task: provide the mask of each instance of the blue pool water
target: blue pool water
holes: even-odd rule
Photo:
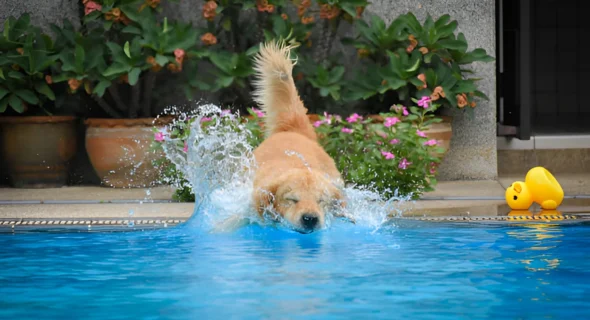
[[[448,224],[400,221],[396,226],[375,230],[341,223],[319,233],[304,235],[281,229],[252,225],[226,234],[212,234],[187,226],[149,231],[102,233],[29,233],[0,235],[0,319],[295,319],[356,319],[373,318],[396,319],[590,319],[590,226],[537,224],[516,226]]]

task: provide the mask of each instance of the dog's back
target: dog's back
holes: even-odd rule
[[[264,121],[267,137],[280,132],[293,132],[298,133],[316,141],[317,137],[314,129],[311,125],[306,114],[307,110],[304,106],[299,96],[292,76],[292,72],[294,64],[290,57],[290,52],[293,47],[287,45],[283,42],[271,42],[262,45],[259,52],[254,61],[254,69],[256,72],[255,90],[253,94],[255,100],[261,107],[266,114]]]

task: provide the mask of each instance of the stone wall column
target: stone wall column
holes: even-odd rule
[[[50,25],[54,23],[61,26],[64,19],[68,19],[75,26],[79,26],[80,22],[80,0],[0,0],[0,22],[2,22],[0,29],[3,29],[3,22],[10,16],[17,18],[24,13],[29,13],[31,17],[31,24],[40,27],[46,32],[50,32]]]
[[[473,118],[459,110],[454,110],[449,113],[453,116],[453,136],[450,149],[440,167],[439,180],[484,180],[497,178],[496,101],[496,62],[482,63],[477,62],[472,65],[475,73],[473,77],[483,79],[477,83],[481,91],[489,97],[489,101],[482,101],[476,108]],[[367,12],[379,14],[388,23],[401,14],[412,12],[422,23],[428,13],[436,19],[445,13],[458,22],[458,32],[463,32],[469,44],[469,50],[480,47],[486,50],[489,55],[496,57],[495,0],[372,0]]]

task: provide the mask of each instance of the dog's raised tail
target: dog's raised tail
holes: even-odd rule
[[[284,131],[297,131],[313,139],[316,139],[315,132],[306,115],[307,111],[302,102],[296,89],[292,74],[294,63],[290,57],[290,53],[294,46],[286,45],[284,41],[273,41],[261,44],[259,53],[254,59],[254,69],[256,73],[256,78],[253,83],[255,88],[253,95],[255,101],[259,104],[266,115],[264,121],[267,136],[273,133]]]

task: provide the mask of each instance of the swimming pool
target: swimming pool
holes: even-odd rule
[[[516,225],[468,224],[414,221],[398,221],[395,225],[377,230],[341,223],[334,224],[330,229],[306,235],[279,228],[251,225],[230,233],[213,234],[185,225],[165,229],[131,232],[52,232],[0,234],[0,319],[47,319],[157,319],[301,318],[332,319],[346,318],[429,319],[486,319],[589,318],[588,297],[590,286],[590,225],[581,223],[563,225],[538,223]]]

